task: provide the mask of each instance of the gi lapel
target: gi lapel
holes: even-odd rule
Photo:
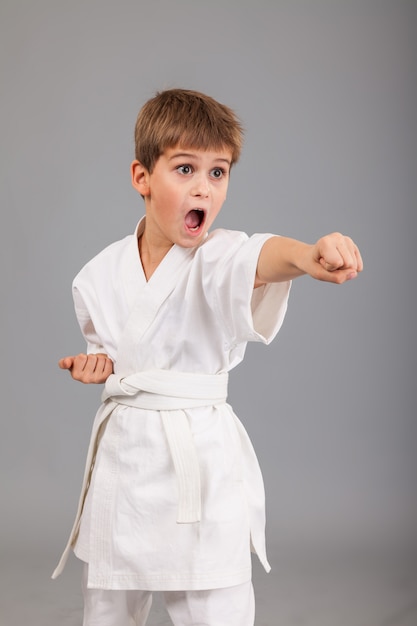
[[[176,245],[171,248],[155,271],[150,280],[147,282],[140,262],[137,239],[144,225],[144,219],[138,224],[137,235],[132,241],[130,248],[124,258],[121,274],[124,286],[126,300],[130,308],[130,312],[124,329],[120,337],[116,360],[118,373],[122,373],[127,375],[135,372],[137,367],[135,360],[136,348],[141,339],[156,317],[160,308],[172,292],[194,256],[195,249],[182,248]]]

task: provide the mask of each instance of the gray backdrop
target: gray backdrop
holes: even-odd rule
[[[2,0],[0,8],[1,125],[2,397],[0,452],[1,492],[1,548],[4,553],[45,550],[52,568],[66,539],[76,506],[91,423],[98,403],[99,389],[77,384],[56,367],[59,357],[85,350],[72,308],[71,280],[82,265],[105,245],[131,232],[143,210],[142,202],[129,185],[129,166],[133,156],[133,128],[138,108],[159,89],[178,86],[204,91],[236,109],[246,128],[246,143],[241,161],[233,172],[229,196],[216,225],[252,232],[271,231],[313,242],[325,232],[340,230],[352,236],[364,252],[365,271],[359,279],[339,288],[300,278],[293,286],[288,315],[279,336],[270,347],[250,345],[245,362],[231,376],[230,399],[253,439],[264,474],[267,492],[269,545],[280,550],[333,543],[412,546],[416,539],[416,357],[415,306],[416,170],[416,1],[229,0],[194,1]]]

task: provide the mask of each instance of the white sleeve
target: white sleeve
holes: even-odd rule
[[[82,333],[87,343],[87,353],[104,353],[106,352],[98,335],[95,328],[89,312],[83,299],[80,291],[74,283],[73,285],[73,297],[76,315]]]
[[[222,259],[217,268],[215,280],[216,290],[216,306],[218,314],[221,318],[231,342],[235,344],[244,341],[258,341],[269,344],[277,334],[283,322],[286,313],[291,281],[273,283],[254,289],[254,285],[259,255],[264,244],[273,234],[256,234],[250,237],[242,233],[235,233],[233,244],[227,247]]]

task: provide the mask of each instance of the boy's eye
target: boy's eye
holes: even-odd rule
[[[214,168],[211,172],[211,176],[213,176],[215,178],[221,178],[225,173],[223,169],[221,168]]]
[[[184,164],[186,165],[181,165],[176,168],[181,174],[187,175],[191,173],[192,172],[192,168],[190,165]]]

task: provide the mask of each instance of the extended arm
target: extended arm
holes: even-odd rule
[[[281,282],[295,278],[302,275],[307,274],[318,280],[341,284],[356,277],[363,268],[362,258],[358,248],[351,238],[338,233],[333,233],[319,239],[316,244],[311,245],[292,239],[284,237],[273,237],[267,240],[261,250],[258,261],[255,287],[268,283]]]
[[[108,376],[113,373],[113,361],[105,354],[100,353],[96,354],[80,354],[76,356],[68,356],[61,359],[58,364],[61,369],[68,369],[73,379],[85,383],[94,383],[98,384],[103,383],[107,380]]]

